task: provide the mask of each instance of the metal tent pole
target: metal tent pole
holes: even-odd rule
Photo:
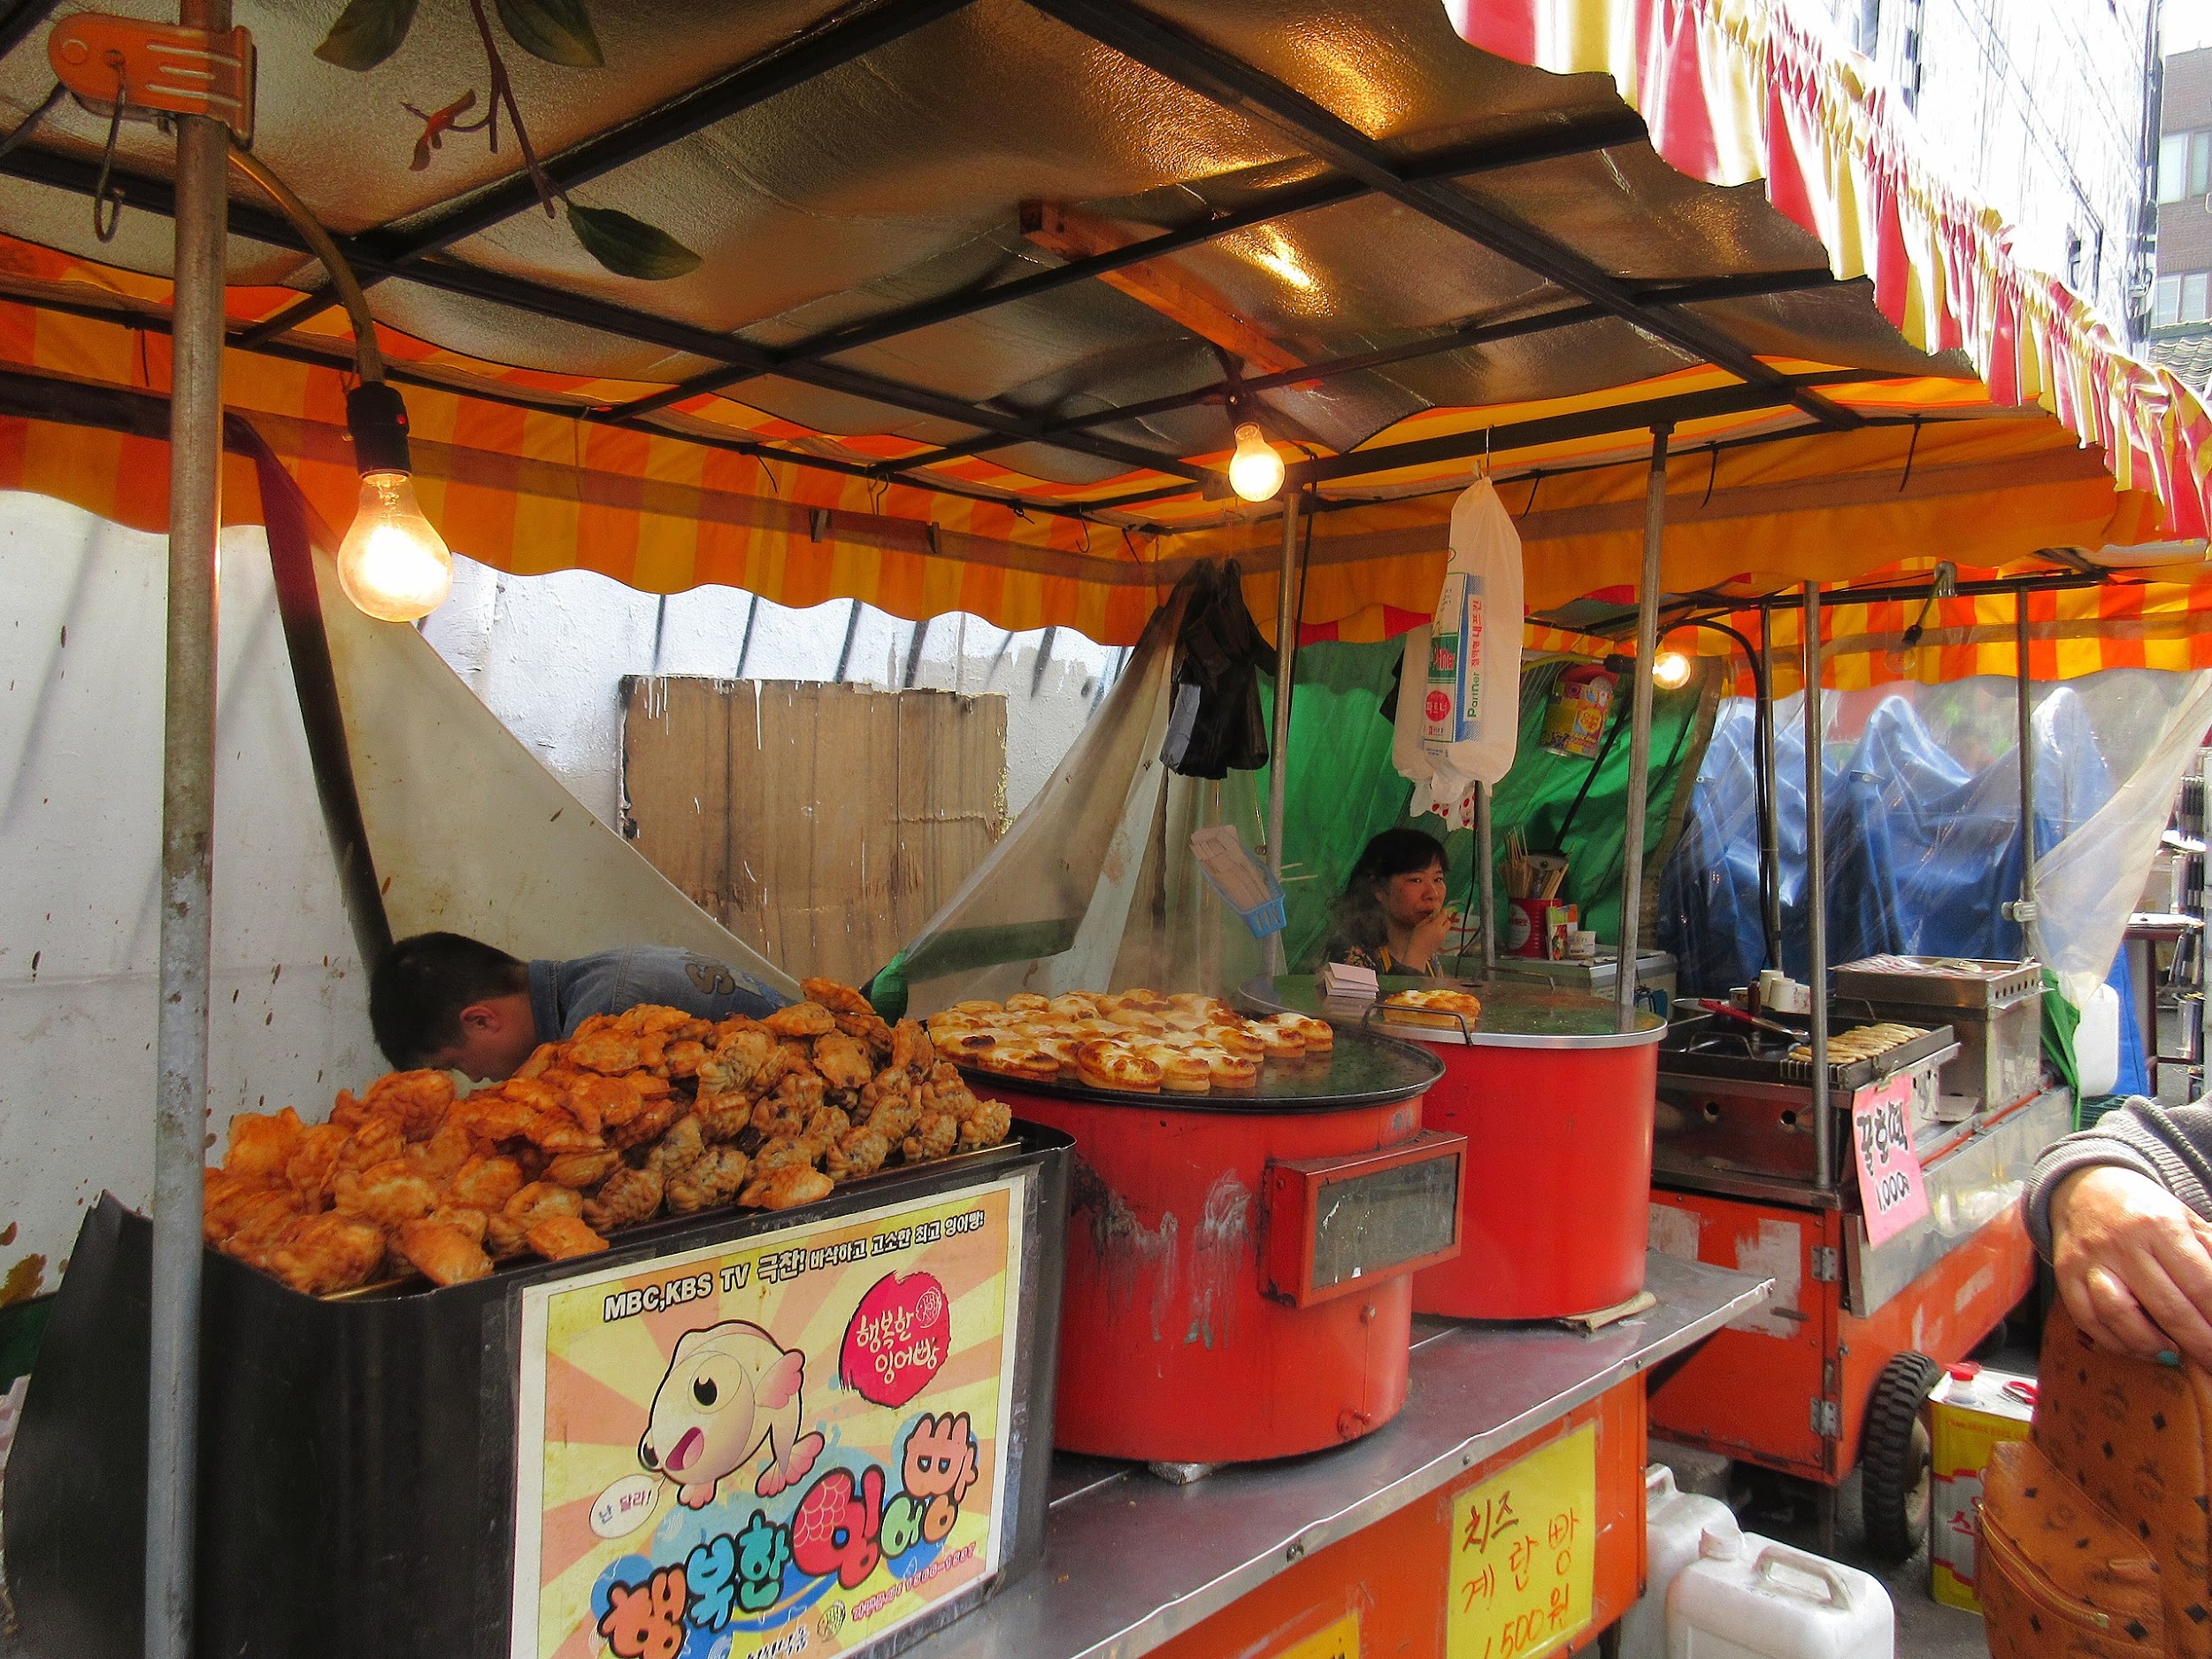
[[[2030,666],[2028,594],[2024,590],[2016,595],[2016,671],[2020,817],[2023,840],[2023,859],[2019,898],[2013,910],[2023,933],[2024,956],[2041,957],[2037,897],[2035,831],[2035,763]]]
[[[215,118],[178,117],[164,772],[154,1168],[144,1633],[147,1659],[186,1659],[192,1648],[203,1165],[207,1100],[216,689],[217,564],[222,429],[222,360],[229,132]],[[188,27],[217,33],[232,27],[230,0],[181,0],[179,20]]]
[[[1632,688],[1617,982],[1617,1018],[1621,1031],[1632,1030],[1639,975],[1637,972],[1653,698],[1652,668],[1657,648],[1657,616],[1662,580],[1661,553],[1665,519],[1666,468],[1671,425],[1655,425],[1647,481],[1642,570],[1638,594],[1637,643]]]
[[[1277,626],[1278,660],[1273,710],[1273,752],[1270,764],[1267,827],[1267,868],[1279,883],[1282,877],[1288,742],[1295,655],[1297,559],[1301,514],[1298,488],[1293,485],[1285,496]],[[1281,932],[1268,936],[1264,955],[1266,972],[1281,974],[1286,968]]]
[[[1494,854],[1491,786],[1479,782],[1475,785],[1476,810],[1476,857],[1481,920],[1481,959],[1486,979],[1491,976],[1495,965],[1495,934],[1494,913]]]
[[[1815,1132],[1816,1186],[1826,1191],[1833,1183],[1832,1133],[1829,1120],[1827,968],[1824,830],[1824,713],[1821,684],[1821,595],[1816,582],[1803,583],[1801,665],[1804,687],[1806,851],[1806,895],[1809,931],[1812,1118]]]
[[[1759,803],[1762,819],[1760,832],[1762,920],[1766,947],[1765,965],[1779,970],[1783,968],[1781,881],[1778,815],[1778,781],[1771,609],[1763,604],[1760,611],[1759,677],[1755,718],[1756,764],[1764,776],[1764,788]]]

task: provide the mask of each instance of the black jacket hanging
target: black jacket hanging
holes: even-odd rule
[[[1187,776],[1219,780],[1231,769],[1254,770],[1267,763],[1268,742],[1257,676],[1276,672],[1277,657],[1260,634],[1243,600],[1239,565],[1231,561],[1218,566],[1202,565],[1193,572],[1194,587],[1177,639],[1172,678],[1173,697],[1162,758],[1170,770]]]

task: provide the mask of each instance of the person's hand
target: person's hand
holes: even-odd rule
[[[1409,943],[1409,965],[1417,964],[1423,972],[1432,971],[1435,957],[1452,931],[1452,918],[1448,907],[1441,907],[1415,925]]]
[[[2202,1368],[2212,1369],[2212,1230],[2157,1181],[2128,1166],[2096,1165],[2074,1172],[2062,1182],[2050,1200],[2054,1268],[2060,1294],[2080,1330],[2101,1347],[2171,1364],[2183,1354]]]

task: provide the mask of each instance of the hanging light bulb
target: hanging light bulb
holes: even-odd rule
[[[1680,651],[1668,650],[1658,653],[1653,663],[1652,675],[1655,685],[1663,689],[1672,690],[1678,689],[1686,685],[1691,676],[1692,664],[1689,657]]]
[[[1265,441],[1258,425],[1247,422],[1235,426],[1236,448],[1227,470],[1232,488],[1243,500],[1255,503],[1271,500],[1281,489],[1285,477],[1285,465],[1280,457]]]
[[[337,561],[341,585],[349,601],[366,614],[387,621],[414,622],[435,609],[447,597],[452,584],[451,557],[445,543],[420,510],[411,482],[405,406],[397,391],[381,381],[358,385],[348,396],[348,418],[362,480],[357,513],[340,546]]]

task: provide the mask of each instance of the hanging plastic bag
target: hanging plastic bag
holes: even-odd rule
[[[1450,521],[1450,557],[1432,623],[1407,634],[1402,695],[1398,700],[1393,763],[1415,785],[1409,810],[1415,813],[1458,801],[1476,781],[1494,786],[1513,765],[1518,724],[1523,580],[1521,543],[1509,514],[1490,481],[1483,479],[1466,490],[1455,504]]]

